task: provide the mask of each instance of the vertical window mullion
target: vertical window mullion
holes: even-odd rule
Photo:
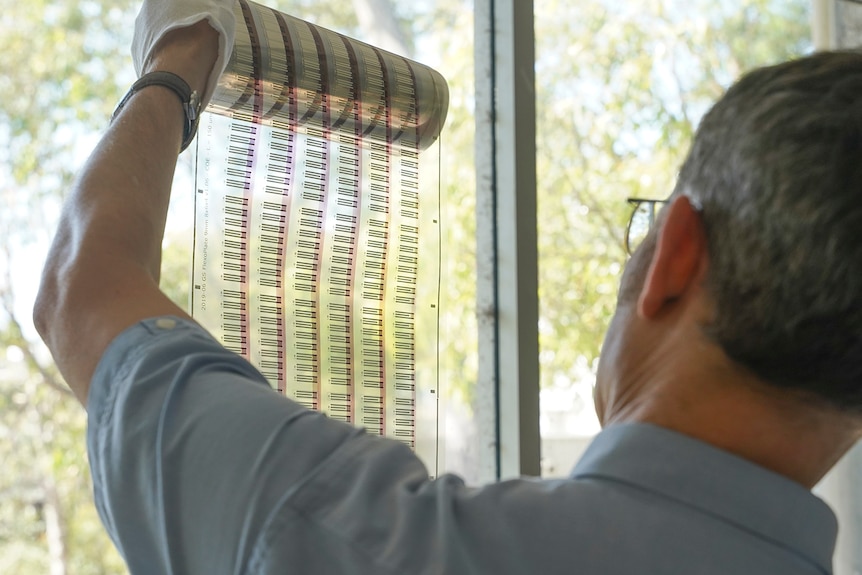
[[[494,393],[496,406],[494,467],[497,479],[540,474],[536,187],[535,98],[533,0],[475,0],[477,216],[477,306],[479,317],[479,354],[478,393]]]

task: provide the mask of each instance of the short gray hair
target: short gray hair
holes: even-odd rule
[[[716,318],[704,330],[735,361],[767,383],[818,398],[839,409],[862,414],[862,51],[826,52],[751,72],[736,83],[703,119],[682,169],[673,195],[687,195],[701,205],[710,261],[707,286],[716,303]]]

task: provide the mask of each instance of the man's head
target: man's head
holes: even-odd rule
[[[704,330],[729,356],[768,384],[810,392],[839,408],[862,413],[862,52],[819,53],[818,55],[751,72],[734,85],[705,117],[682,169],[674,195],[687,195],[701,206],[710,264],[706,285],[715,302],[715,318]]]
[[[669,204],[627,268],[621,287],[618,311],[605,345],[613,361],[624,360],[633,335],[624,333],[644,316],[651,275],[659,260],[668,221],[691,228],[683,241],[703,247],[699,265],[703,276],[691,275],[709,301],[708,311],[699,316],[697,329],[707,343],[714,344],[736,366],[773,389],[811,398],[841,410],[862,416],[862,52],[831,52],[753,71],[736,83],[703,119],[670,200],[687,197]],[[651,343],[640,341],[642,361]]]

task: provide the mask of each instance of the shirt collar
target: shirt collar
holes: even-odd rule
[[[623,424],[609,427],[599,434],[586,451],[572,472],[573,479],[601,476],[639,486],[743,527],[817,565],[826,573],[830,573],[837,534],[837,521],[834,514],[826,504],[798,483],[730,453],[685,435],[651,424]]]

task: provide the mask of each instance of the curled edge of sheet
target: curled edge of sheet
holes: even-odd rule
[[[331,133],[423,150],[437,140],[447,117],[449,95],[447,83],[441,74],[427,66],[247,0],[237,0],[235,10],[238,24],[235,45],[225,72],[220,79],[208,110],[248,121],[326,137]]]

